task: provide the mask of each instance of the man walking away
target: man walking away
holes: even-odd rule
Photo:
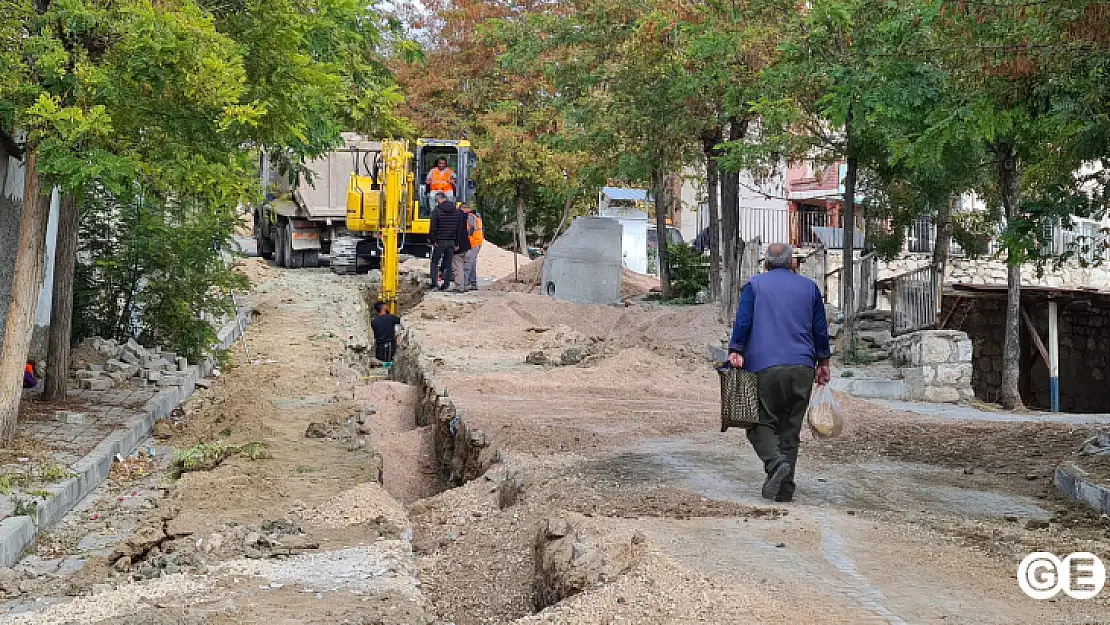
[[[392,364],[395,348],[395,339],[396,329],[401,323],[401,319],[397,316],[389,313],[385,302],[378,301],[373,306],[375,315],[371,322],[375,343],[375,358],[388,367]]]
[[[762,488],[762,497],[780,502],[791,502],[795,489],[794,477],[802,425],[815,379],[818,385],[825,385],[830,380],[829,359],[831,355],[824,302],[816,283],[793,272],[793,250],[788,244],[776,243],[768,247],[765,261],[766,273],[753,277],[743,289],[729,347],[729,361],[733,366],[757,373],[760,408],[760,422],[748,430],[748,439],[764,464],[766,478]]]
[[[435,195],[437,206],[431,217],[430,232],[430,238],[434,244],[431,262],[430,275],[430,282],[431,288],[446,291],[453,279],[452,270],[453,255],[457,245],[458,234],[461,229],[465,228],[465,220],[453,201],[449,201],[444,193],[440,192]],[[438,278],[441,271],[443,275],[443,281],[440,285]]]
[[[455,290],[460,291],[465,291],[466,274],[465,259],[470,248],[468,230],[468,224],[467,215],[463,208],[464,204],[459,204],[458,212],[459,214],[459,228],[456,234],[456,244],[454,249],[453,264],[453,274],[455,282]]]
[[[463,203],[461,207],[468,220],[467,232],[468,232],[470,248],[465,257],[465,273],[463,282],[468,290],[477,289],[477,279],[476,264],[479,251],[484,241],[484,227],[481,215],[470,208],[468,204]]]

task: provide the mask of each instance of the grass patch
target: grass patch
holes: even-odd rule
[[[847,370],[842,372],[841,371],[840,377],[845,378],[853,378],[855,374],[853,371]]]
[[[28,484],[30,480],[26,474],[20,473],[5,472],[0,474],[0,494],[9,495],[18,487],[22,487]]]
[[[229,427],[220,431],[219,434],[221,436],[227,437],[231,435],[233,430]]]
[[[315,471],[315,469],[311,467],[303,466],[299,466],[294,470],[299,474],[311,473]]]
[[[251,442],[237,448],[239,453],[245,456],[252,461],[271,458],[268,445],[261,442]]]
[[[56,483],[68,479],[71,475],[69,471],[63,466],[50,460],[44,460],[39,466],[37,471],[39,479],[46,483]]]
[[[45,489],[37,489],[35,490],[29,491],[26,493],[30,496],[42,499],[51,499],[55,494]]]
[[[33,500],[25,500],[17,497],[14,502],[15,504],[13,514],[13,516],[25,516],[36,517],[37,515],[38,502]]]
[[[174,467],[177,476],[187,472],[212,470],[224,461],[233,456],[241,454],[251,460],[258,460],[271,458],[268,445],[261,442],[253,442],[238,446],[218,441],[209,444],[202,441],[192,447],[175,452]]]

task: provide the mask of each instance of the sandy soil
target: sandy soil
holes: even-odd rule
[[[17,607],[32,610],[10,621],[14,623],[331,623],[354,622],[427,623],[433,616],[417,585],[411,545],[400,538],[410,526],[404,507],[376,482],[375,455],[368,439],[374,434],[403,436],[402,412],[412,405],[409,389],[387,383],[380,391],[361,379],[358,348],[366,345],[365,279],[335,276],[326,270],[293,272],[277,271],[252,258],[243,263],[254,284],[252,302],[259,316],[248,332],[249,362],[238,351],[213,389],[198,394],[185,405],[186,419],[168,443],[179,451],[200,442],[265,443],[269,456],[254,460],[236,454],[212,470],[189,472],[174,481],[167,471],[136,484],[111,483],[89,512],[76,512],[56,530],[57,541],[44,539],[39,546],[52,545],[51,557],[72,554],[88,558],[83,569],[36,590],[54,599]],[[130,552],[127,545],[151,533],[165,537],[143,552]],[[76,546],[90,530],[104,538],[91,553]],[[332,433],[326,438],[305,438],[310,422],[324,423]],[[400,491],[427,492],[400,479]],[[125,507],[128,489],[135,495],[150,494]],[[116,561],[122,553],[134,553],[125,567]],[[374,401],[383,405],[380,412],[367,409]]]
[[[461,298],[431,296],[409,315],[409,323],[467,421],[491,434],[505,454],[507,470],[524,472],[530,481],[520,504],[501,512],[497,507],[497,474],[418,503],[411,508],[426,590],[442,616],[462,625],[503,621],[510,617],[547,623],[677,622],[766,623],[943,622],[989,623],[1082,622],[1106,605],[1104,600],[1088,604],[1027,602],[1013,581],[1013,568],[1025,553],[1041,548],[1105,552],[1110,543],[1104,522],[1053,493],[1050,469],[1089,433],[1087,428],[941,421],[840,396],[849,423],[841,438],[804,443],[797,501],[780,513],[758,497],[762,469],[740,434],[716,434],[718,386],[704,353],[727,333],[709,307],[580,307],[529,294],[488,292]],[[613,537],[641,531],[648,539],[644,554],[617,580],[530,618],[531,535],[542,518],[559,511],[576,511],[599,521],[591,530]],[[523,362],[531,349],[552,349],[550,337],[595,343],[596,355],[577,366],[535,366]],[[784,588],[796,589],[806,600],[778,602]]]
[[[75,513],[39,543],[35,557],[88,558],[77,574],[39,575],[15,606],[27,612],[0,623],[396,623],[405,624],[564,623],[570,625],[624,623],[1090,623],[1104,617],[1108,600],[1036,602],[1022,596],[1012,576],[1017,561],[1030,550],[1110,552],[1106,523],[1053,494],[1049,470],[1089,434],[1086,428],[940,421],[841,396],[848,425],[839,439],[804,442],[795,504],[775,505],[758,497],[762,469],[740,433],[717,433],[718,385],[705,353],[728,334],[710,307],[580,307],[525,293],[430,294],[404,318],[468,423],[489,433],[502,452],[502,463],[463,487],[441,492],[435,481],[432,433],[413,424],[416,389],[372,379],[358,354],[366,345],[365,280],[318,271],[283,271],[246,260],[258,320],[249,332],[250,362],[239,359],[212,388],[189,401],[186,423],[169,441],[179,450],[201,441],[265,442],[271,458],[253,460],[235,455],[212,471],[188,473],[174,482],[166,472],[109,484],[91,506]],[[532,603],[536,529],[555,515],[571,519],[582,540],[573,550],[595,550],[611,568],[601,583],[537,614]],[[116,571],[118,550],[152,527],[170,536],[134,560],[130,572]],[[589,348],[579,365],[528,365],[527,356],[538,349],[559,351],[566,343]],[[99,548],[82,548],[92,531],[109,539]],[[503,487],[521,484],[515,502],[501,498]],[[325,438],[305,438],[309,423],[317,423]]]

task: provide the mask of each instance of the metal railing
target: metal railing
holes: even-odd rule
[[[1110,239],[1110,233],[1097,222],[1090,220],[1076,218],[1071,226],[1056,225],[1045,228],[1040,234],[1040,241],[1044,242],[1043,251],[1044,256],[1060,256],[1071,251],[1075,257],[1091,262],[1105,257]],[[907,228],[902,251],[914,253],[930,253],[934,252],[937,236],[937,229],[930,217],[924,216],[914,222]],[[1000,236],[997,234],[990,237],[981,253],[987,256],[993,256],[1001,250]],[[954,255],[962,255],[967,254],[954,239],[950,244],[949,254]],[[998,225],[998,233],[1005,229],[1005,225]]]
[[[841,228],[841,221],[839,214],[835,216],[827,211],[823,210],[801,210],[791,213],[791,244],[800,248],[813,248],[823,243],[814,228]]]
[[[741,237],[747,239],[758,237],[765,243],[778,242],[788,242],[796,248],[815,248],[822,243],[814,228],[835,228],[840,226],[840,219],[834,219],[833,214],[823,210],[812,210],[792,211],[781,208],[753,207],[740,207],[739,222]]]
[[[744,207],[740,207],[739,224],[741,239],[746,241],[758,237],[763,243],[784,242],[789,241],[791,221],[789,211],[778,208]]]
[[[890,279],[890,301],[892,316],[892,335],[899,335],[936,326],[940,300],[940,284],[935,266],[929,265]]]

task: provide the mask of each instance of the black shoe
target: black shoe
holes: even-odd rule
[[[793,494],[788,494],[780,493],[774,497],[774,501],[780,503],[787,503],[792,502],[793,498]]]
[[[784,461],[774,467],[768,474],[762,487],[762,496],[764,499],[773,500],[778,494],[784,481],[790,472],[790,466],[788,462]]]

